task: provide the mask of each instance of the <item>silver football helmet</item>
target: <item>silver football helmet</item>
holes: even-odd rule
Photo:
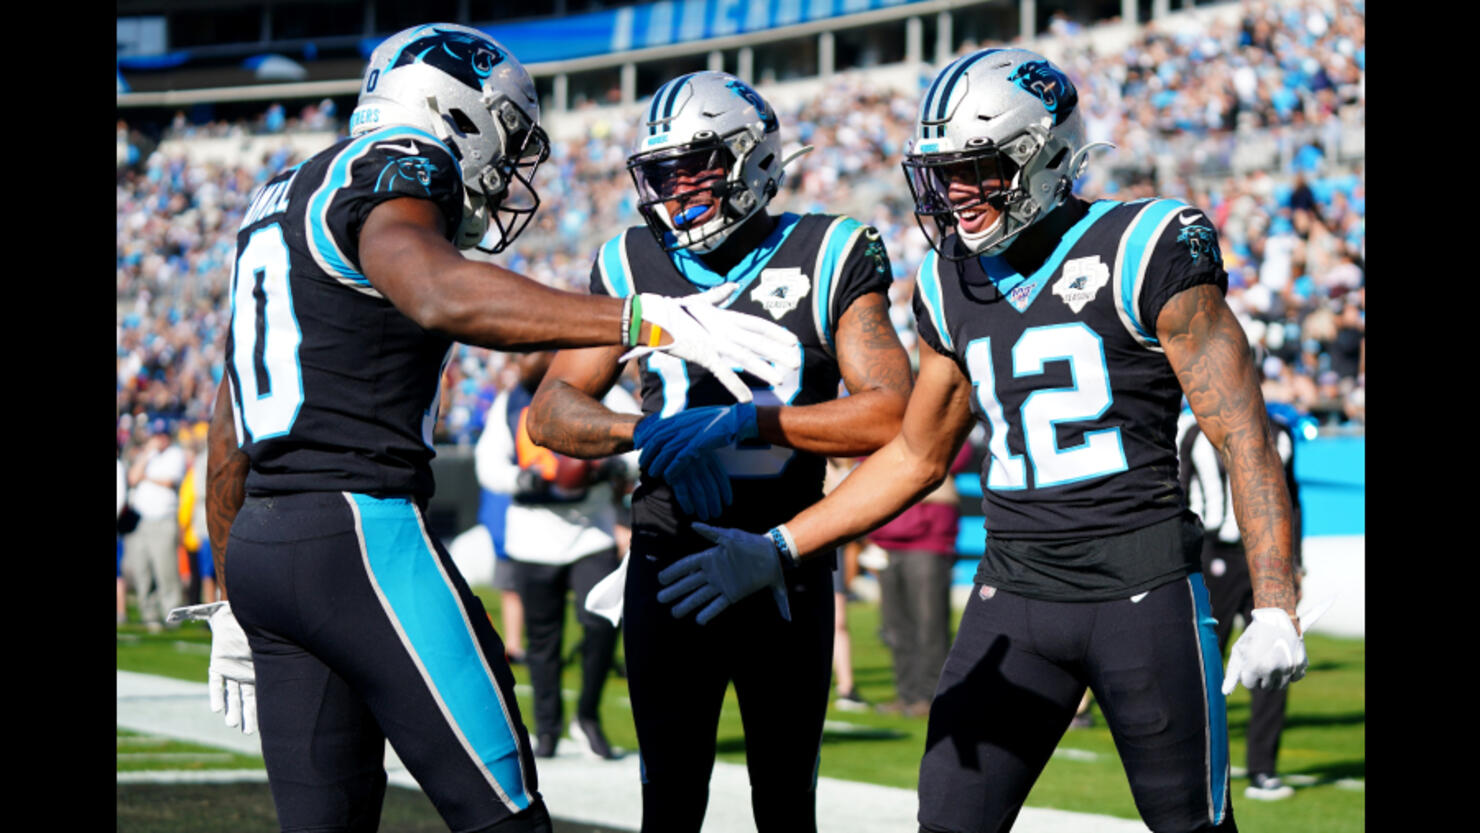
[[[784,179],[784,167],[809,147],[782,161],[779,122],[772,107],[750,86],[728,73],[706,71],[681,76],[661,86],[648,105],[627,164],[639,194],[638,210],[665,252],[685,248],[700,254],[715,250],[745,221],[763,209],[777,193]]]
[[[524,230],[540,203],[531,181],[538,165],[549,156],[549,140],[538,124],[540,111],[532,78],[514,55],[480,30],[456,24],[440,23],[410,27],[384,40],[370,55],[356,108],[351,115],[351,136],[358,136],[389,125],[409,125],[432,133],[448,146],[460,163],[464,189],[464,213],[455,241],[459,248],[495,253],[503,250]],[[481,245],[491,221],[499,238],[488,248]]]
[[[915,204],[916,220],[934,249],[949,260],[963,260],[979,254],[998,255],[1022,232],[1066,200],[1087,161],[1088,149],[1076,88],[1064,72],[1040,55],[1025,49],[984,49],[955,60],[937,75],[921,103],[903,166]],[[960,220],[978,217],[985,204],[999,213],[988,228],[967,231]],[[962,245],[948,248],[945,241],[953,231]],[[926,217],[933,221],[935,234],[925,226]]]

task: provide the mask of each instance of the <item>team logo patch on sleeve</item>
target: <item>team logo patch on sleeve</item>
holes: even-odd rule
[[[761,273],[757,286],[751,291],[750,296],[752,300],[762,305],[773,318],[778,320],[787,313],[796,308],[802,299],[810,292],[811,281],[796,267],[774,269],[764,269]]]
[[[1177,238],[1177,242],[1187,246],[1192,259],[1196,264],[1204,254],[1209,256],[1213,262],[1222,265],[1221,252],[1217,243],[1216,234],[1210,227],[1200,224],[1190,224],[1180,229]]]
[[[881,275],[890,274],[886,249],[878,231],[869,226],[865,231],[865,238],[869,241],[864,252],[865,256],[872,259],[876,273]]]
[[[1109,269],[1097,255],[1067,261],[1064,265],[1059,280],[1055,282],[1052,288],[1053,293],[1061,297],[1074,313],[1079,313],[1109,281]]]
[[[400,186],[407,185],[413,186],[410,190],[414,190],[418,185],[421,191],[429,195],[432,177],[438,168],[424,156],[398,158],[386,164],[377,179],[375,188],[376,192],[402,190]]]

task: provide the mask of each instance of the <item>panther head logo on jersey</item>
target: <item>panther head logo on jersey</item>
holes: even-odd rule
[[[1208,254],[1214,263],[1222,265],[1221,252],[1216,240],[1216,235],[1210,227],[1199,224],[1184,226],[1178,234],[1177,241],[1187,246],[1191,257],[1194,262],[1198,262],[1203,254]]]
[[[474,90],[481,91],[483,80],[491,75],[494,67],[504,60],[503,53],[491,47],[487,41],[473,37],[466,33],[433,28],[432,33],[408,42],[390,63],[388,69],[420,62],[436,67]]]
[[[1022,64],[1009,76],[1008,81],[1016,84],[1022,89],[1038,96],[1044,103],[1045,107],[1054,117],[1054,125],[1063,124],[1077,105],[1077,90],[1065,74],[1046,61],[1029,61]]]
[[[437,167],[425,157],[401,157],[387,163],[377,179],[375,188],[376,192],[397,190],[397,185],[403,181],[419,186],[425,194],[430,194],[430,184]]]

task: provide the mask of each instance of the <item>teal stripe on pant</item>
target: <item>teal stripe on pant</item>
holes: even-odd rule
[[[1211,822],[1220,824],[1226,814],[1229,768],[1229,747],[1225,696],[1222,692],[1222,656],[1215,628],[1216,621],[1212,614],[1210,598],[1201,573],[1193,573],[1187,578],[1193,594],[1208,705],[1210,798]]]
[[[517,736],[498,686],[480,653],[471,623],[426,534],[415,506],[406,498],[382,499],[351,493],[358,515],[367,567],[399,633],[468,754],[475,758],[512,809],[523,810],[532,803],[521,769]]]

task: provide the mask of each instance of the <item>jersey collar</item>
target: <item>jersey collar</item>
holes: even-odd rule
[[[723,276],[709,269],[698,256],[686,249],[678,249],[670,254],[671,260],[685,279],[696,286],[703,288],[711,288],[727,281],[738,284],[739,288],[720,306],[727,307],[740,297],[744,289],[757,278],[771,257],[779,250],[799,221],[800,215],[788,212],[780,215],[774,227],[762,243],[743,258]]]

